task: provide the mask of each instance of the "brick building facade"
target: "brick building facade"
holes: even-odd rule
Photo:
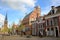
[[[53,6],[52,6],[50,11],[46,16],[45,14],[42,18],[41,16],[37,19],[39,19],[38,23],[37,21],[33,22],[32,26],[33,25],[32,29],[33,27],[32,31],[32,35],[38,35],[42,34],[40,35],[51,36],[60,36],[60,6],[55,7]]]
[[[37,19],[39,20],[34,21],[32,24],[32,35],[37,36],[39,36],[41,32],[42,36],[43,35],[45,31],[44,32],[45,29],[44,28],[45,24],[44,26],[45,23],[44,18],[45,17],[41,16]]]
[[[39,37],[40,34],[46,36],[60,36],[60,6],[55,7],[53,6],[52,5],[50,12],[46,15],[42,16],[40,15],[41,13],[40,7],[35,7],[34,11],[33,11],[23,19],[22,23],[26,26],[24,27],[30,27],[32,32],[32,35],[38,35]],[[37,11],[38,8],[39,11]]]
[[[29,30],[32,31],[32,22],[36,21],[37,14],[39,18],[41,12],[40,11],[40,7],[38,6],[36,6],[32,12],[26,15],[22,21],[22,23],[27,29],[27,27],[31,29]],[[31,32],[30,31],[30,33],[31,33]]]
[[[59,36],[60,35],[59,30],[60,32],[60,20],[59,22],[60,18],[59,19],[60,15],[60,6],[56,7],[52,6],[52,8],[49,13],[45,16],[45,20],[46,28],[46,32],[47,36]]]

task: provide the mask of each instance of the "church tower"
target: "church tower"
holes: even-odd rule
[[[40,15],[41,17],[41,9],[39,5],[35,7],[36,14],[37,12],[39,17]]]
[[[7,33],[8,33],[8,25],[7,14],[6,14],[3,27],[2,28],[2,32]]]
[[[7,29],[8,23],[7,18],[7,14],[6,14],[4,22],[4,27],[6,27]]]
[[[36,13],[37,13],[36,16],[36,21],[39,21],[39,17],[41,16],[41,9],[39,5],[35,7]]]

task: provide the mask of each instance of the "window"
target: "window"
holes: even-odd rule
[[[55,28],[57,30],[58,30],[56,26]]]
[[[49,18],[49,27],[51,24],[50,20],[51,21]]]
[[[34,21],[34,18],[31,18],[31,21]]]
[[[57,18],[54,18],[54,25],[57,26],[58,25],[58,21]]]
[[[42,29],[42,24],[41,27]]]
[[[51,26],[55,25],[54,24],[54,23],[53,19],[50,19],[49,24]]]
[[[52,19],[51,21],[51,27],[52,25]]]
[[[49,31],[49,27],[47,30]]]
[[[56,8],[55,8],[51,10],[51,14],[55,14],[57,10]]]
[[[52,14],[56,13],[54,11],[56,10],[52,10]]]
[[[53,28],[50,29],[53,31]]]
[[[46,26],[48,26],[49,25],[49,21],[47,19],[46,21]]]

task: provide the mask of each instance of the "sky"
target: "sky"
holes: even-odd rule
[[[8,18],[8,24],[10,24],[11,25],[14,21],[17,25],[18,24],[20,19],[21,21],[24,17],[25,16],[27,15],[25,14],[29,14],[33,9],[34,11],[34,7],[38,5],[40,6],[41,10],[41,15],[46,15],[50,10],[52,5],[53,6],[60,6],[60,0],[0,0],[0,26],[4,23],[4,19],[7,12]]]

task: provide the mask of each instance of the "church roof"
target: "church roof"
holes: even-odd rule
[[[24,19],[30,16],[32,12],[31,12],[25,16]]]
[[[29,17],[33,11],[31,12],[24,17],[24,19]],[[39,4],[38,6],[33,7],[35,8],[40,8]]]

